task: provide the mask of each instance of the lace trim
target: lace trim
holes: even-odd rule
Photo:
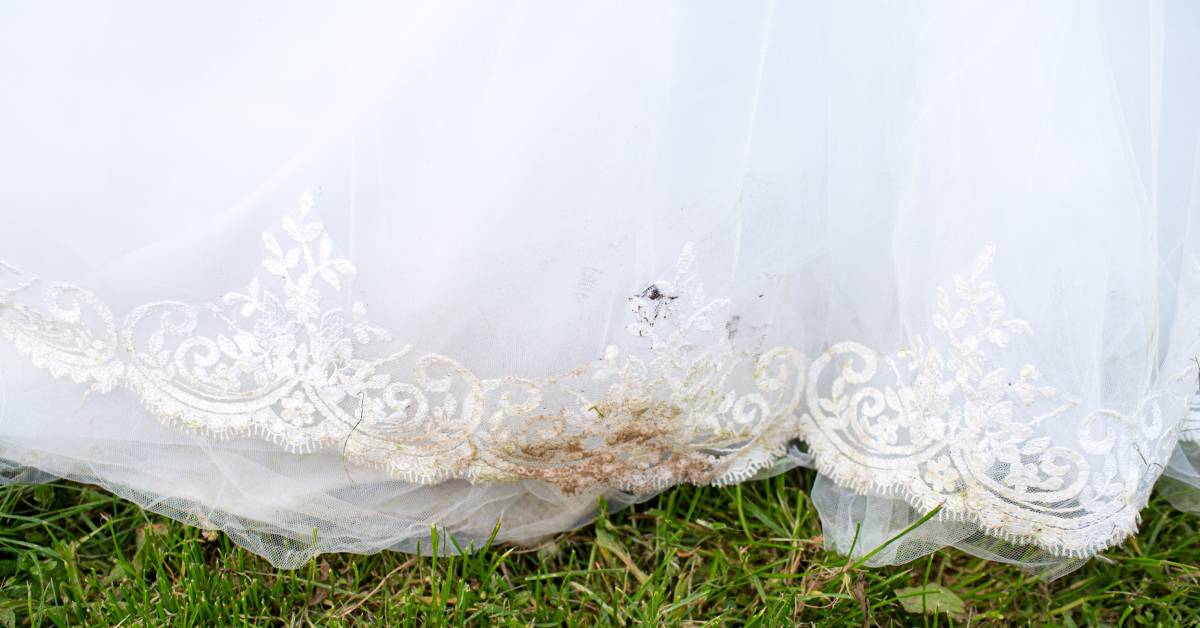
[[[895,494],[922,511],[943,504],[940,518],[971,521],[991,534],[1073,556],[1087,556],[1135,532],[1141,501],[1162,468],[1144,461],[1166,459],[1178,428],[1166,429],[1164,414],[1183,416],[1182,399],[1164,392],[1147,398],[1130,414],[1100,409],[1079,416],[1081,402],[1042,381],[1035,366],[1005,367],[1003,353],[1013,339],[1033,333],[1027,322],[1007,316],[1005,302],[987,276],[994,251],[989,245],[968,275],[937,291],[933,325],[938,337],[918,338],[913,347],[886,355],[852,341],[835,344],[811,362],[796,348],[781,346],[759,353],[731,340],[727,300],[708,298],[696,273],[693,247],[685,247],[671,279],[657,281],[629,300],[628,347],[612,344],[601,359],[564,374],[536,380],[517,377],[482,379],[448,356],[416,353],[367,320],[364,304],[351,301],[347,284],[356,268],[338,256],[324,226],[311,217],[313,198],[305,195],[296,214],[282,219],[282,233],[264,232],[262,268],[243,290],[202,305],[163,301],[136,307],[119,324],[107,305],[79,286],[44,282],[0,262],[0,332],[39,367],[103,393],[118,387],[133,391],[150,412],[167,424],[215,438],[260,436],[296,453],[336,447],[351,462],[382,468],[408,482],[542,480],[570,493],[604,486],[645,493],[683,482],[723,484],[747,479],[777,461],[796,437],[805,440],[820,471],[859,492]],[[1038,425],[1057,417],[1078,424],[1076,448],[1055,445]]]
[[[1166,391],[1146,397],[1130,415],[1106,409],[1080,413],[1081,401],[1042,381],[1035,365],[1026,364],[1013,371],[998,358],[1016,337],[1034,333],[1028,322],[1007,317],[1005,301],[992,282],[983,280],[995,251],[990,245],[978,258],[969,276],[954,276],[952,290],[938,288],[933,322],[941,346],[919,337],[912,348],[885,355],[856,343],[847,342],[834,345],[810,365],[800,435],[814,451],[817,469],[855,491],[900,496],[922,512],[942,504],[946,519],[972,521],[990,534],[1010,541],[1034,543],[1059,554],[1085,557],[1135,533],[1140,509],[1163,466],[1148,460],[1165,460],[1174,443],[1174,429],[1167,429],[1164,413],[1181,416],[1181,397]],[[1076,448],[1062,447],[1040,432],[1039,425],[1057,418],[1076,427]]]
[[[104,393],[118,386],[133,391],[149,411],[165,423],[218,439],[250,435],[266,437],[295,453],[335,447],[351,462],[382,468],[409,482],[544,480],[570,493],[600,486],[648,493],[683,481],[723,484],[748,478],[781,456],[795,429],[802,355],[784,346],[756,356],[736,348],[712,320],[729,306],[725,299],[708,299],[694,271],[694,254],[690,246],[681,254],[673,279],[658,281],[630,300],[630,335],[639,343],[638,355],[610,345],[601,359],[566,373],[538,380],[515,377],[482,380],[453,358],[436,354],[415,355],[410,345],[394,346],[390,333],[368,322],[362,303],[349,302],[347,280],[356,273],[352,262],[334,255],[334,244],[321,223],[309,220],[314,200],[306,194],[296,215],[283,218],[282,233],[264,233],[262,270],[243,290],[199,306],[165,301],[138,306],[118,324],[109,307],[78,286],[38,281],[4,264],[11,287],[0,291],[0,331],[38,366]],[[391,348],[384,357],[365,358],[366,349]]]

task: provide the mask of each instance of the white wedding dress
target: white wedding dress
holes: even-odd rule
[[[100,485],[155,512],[226,533],[279,566],[297,566],[318,552],[428,551],[432,525],[464,546],[483,543],[500,521],[499,541],[531,542],[588,522],[601,496],[617,508],[681,483],[728,485],[807,464],[820,472],[814,495],[831,549],[864,553],[940,506],[937,516],[872,560],[902,563],[946,545],[1058,574],[1128,537],[1157,482],[1180,509],[1200,511],[1200,116],[1200,4],[1060,1],[1013,3],[740,2],[736,3],[208,3],[201,7],[149,2],[0,3],[0,459],[11,482],[61,477]]]

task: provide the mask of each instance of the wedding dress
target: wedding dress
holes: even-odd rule
[[[280,566],[295,567],[319,552],[428,551],[432,527],[464,548],[488,539],[526,544],[588,522],[601,496],[615,509],[683,483],[726,485],[807,465],[820,471],[813,495],[831,550],[866,552],[939,507],[935,517],[873,558],[875,564],[904,562],[946,546],[1059,574],[1131,535],[1157,481],[1181,510],[1200,510],[1200,28],[1200,4],[1062,1],[998,3],[739,2],[735,3],[210,3],[201,8],[152,2],[0,5],[0,459],[9,482],[65,478],[99,485],[156,513],[219,530]]]

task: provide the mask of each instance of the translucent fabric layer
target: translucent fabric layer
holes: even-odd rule
[[[101,485],[154,511],[229,534],[278,565],[296,566],[319,551],[427,551],[432,527],[466,547],[489,538],[526,544],[589,521],[601,496],[615,509],[680,483],[730,484],[808,464],[821,473],[814,495],[831,549],[864,553],[937,508],[935,518],[873,560],[900,563],[946,546],[1059,574],[1131,534],[1156,481],[1182,510],[1200,510],[1200,73],[1200,7],[1188,2],[1058,2],[879,5],[872,3],[385,3],[213,5],[194,12],[155,3],[0,4],[0,186],[0,454],[13,481],[62,477]]]

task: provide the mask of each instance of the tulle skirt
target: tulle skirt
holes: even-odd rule
[[[934,517],[872,560],[902,563],[945,546],[1058,573],[1131,535],[1156,482],[1182,510],[1200,510],[1200,75],[1200,7],[1190,2],[1103,3],[1069,1],[884,5],[854,2],[630,3],[219,3],[188,10],[156,3],[9,4],[0,7],[0,190],[0,459],[11,482],[61,477],[100,485],[153,511],[227,534],[279,566],[297,566],[318,552],[429,551],[431,528],[466,548],[490,538],[525,544],[588,522],[600,501],[619,508],[681,483],[728,485],[806,465],[820,472],[813,494],[831,549],[867,552],[935,509]]]

